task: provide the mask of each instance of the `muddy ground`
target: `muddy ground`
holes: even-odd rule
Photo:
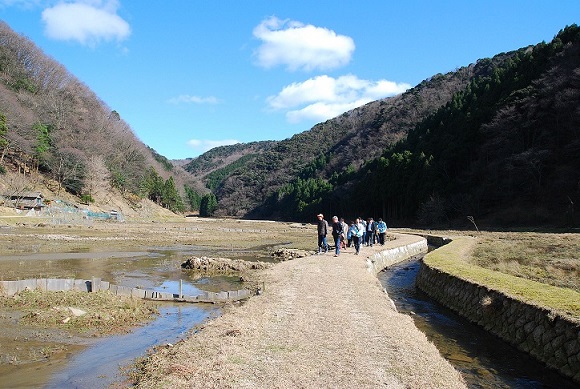
[[[32,218],[5,218],[0,218],[0,255],[31,253],[72,252],[92,251],[96,252],[117,251],[125,251],[145,246],[174,245],[193,245],[214,246],[218,249],[245,250],[255,248],[287,246],[312,250],[314,226],[295,223],[282,223],[262,221],[250,221],[219,219],[189,218],[177,218],[163,222],[108,222],[88,221],[82,224],[52,224],[50,219]]]
[[[100,222],[94,221],[85,221],[79,224],[56,224],[50,219],[17,217],[4,213],[0,218],[0,277],[5,280],[41,277],[68,277],[83,278],[90,277],[91,270],[97,270],[99,263],[126,257],[131,258],[153,247],[200,247],[217,257],[270,259],[271,252],[278,248],[290,247],[313,250],[316,243],[314,226],[302,224],[192,218],[175,218],[161,222],[151,221]],[[10,383],[9,387],[21,387],[29,385],[40,385],[48,380],[53,372],[63,366],[72,354],[94,342],[95,331],[83,331],[62,325],[34,324],[21,319],[30,311],[7,308],[5,303],[0,311],[0,326],[3,330],[0,336],[0,378],[3,383]],[[71,255],[90,257],[95,268],[80,272],[67,268],[66,262]],[[179,263],[167,263],[168,267],[175,268],[174,272],[180,272]],[[119,332],[127,329],[119,326]]]
[[[259,271],[265,282],[264,293],[251,299],[244,304],[226,311],[218,318],[207,323],[202,330],[169,348],[158,348],[155,353],[137,363],[134,377],[137,388],[357,388],[466,388],[460,375],[415,326],[411,317],[396,312],[374,273],[368,270],[367,258],[383,250],[417,243],[422,238],[398,235],[396,240],[390,241],[384,246],[363,247],[357,256],[351,247],[335,257],[332,252],[280,263],[266,270]]]

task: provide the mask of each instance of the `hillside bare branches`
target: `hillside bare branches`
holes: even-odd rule
[[[7,145],[2,152],[13,152],[11,160],[15,165],[24,162],[60,184],[61,188],[79,196],[95,196],[100,191],[113,185],[123,192],[148,196],[140,191],[141,183],[148,168],[155,168],[166,180],[173,175],[178,187],[183,191],[183,185],[193,181],[181,168],[173,167],[166,159],[162,159],[137,138],[130,127],[117,112],[111,109],[84,84],[70,73],[60,64],[46,55],[30,40],[12,31],[6,23],[0,21],[0,111],[6,119],[7,131],[6,135]]]

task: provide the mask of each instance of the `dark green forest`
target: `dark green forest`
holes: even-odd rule
[[[363,207],[363,212],[382,215],[388,219],[416,221],[426,225],[445,225],[464,220],[467,216],[489,220],[494,225],[539,224],[574,225],[574,205],[580,202],[580,32],[576,25],[562,30],[551,43],[518,50],[501,66],[494,66],[491,74],[474,78],[464,90],[455,94],[450,102],[436,111],[411,130],[406,138],[385,152],[381,158],[370,162],[360,171],[361,180],[352,191],[355,197],[372,206]]]
[[[574,25],[565,28],[552,41],[479,61],[480,74],[474,77],[445,104],[435,110],[409,130],[407,136],[387,147],[379,157],[367,160],[357,171],[350,165],[329,175],[324,169],[332,160],[332,154],[323,154],[303,168],[299,176],[270,196],[262,209],[268,214],[276,212],[285,219],[309,220],[318,212],[353,217],[358,215],[380,217],[395,223],[429,226],[461,226],[469,223],[468,216],[494,226],[533,225],[571,226],[578,224],[577,205],[580,201],[580,29]]]
[[[310,216],[317,214],[320,207],[330,208],[336,206],[337,202],[321,199],[325,192],[332,192],[334,197],[338,192],[347,193],[352,186],[355,175],[367,162],[381,156],[385,149],[405,137],[408,131],[435,109],[450,100],[453,94],[465,87],[477,70],[477,66],[470,66],[449,73],[436,75],[413,88],[413,93],[407,93],[390,98],[372,102],[317,125],[311,129],[278,142],[235,170],[218,184],[214,192],[218,200],[217,215],[250,218],[284,220],[311,220]],[[355,205],[345,204],[346,209],[354,209]]]

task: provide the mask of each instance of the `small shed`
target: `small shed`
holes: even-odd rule
[[[14,208],[26,210],[34,209],[39,211],[45,206],[44,201],[44,196],[39,192],[29,192],[25,193],[21,193],[9,195],[5,195],[6,203],[11,204]]]

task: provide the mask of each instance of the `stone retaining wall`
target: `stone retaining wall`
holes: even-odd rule
[[[27,289],[32,290],[38,289],[49,291],[68,291],[73,290],[77,291],[94,292],[101,290],[107,290],[116,295],[130,296],[130,297],[164,301],[174,301],[208,303],[217,303],[229,301],[236,301],[250,297],[250,292],[245,289],[233,291],[225,291],[216,293],[204,291],[200,294],[195,296],[180,296],[176,294],[123,286],[111,284],[98,278],[94,278],[90,280],[60,279],[30,279],[14,281],[0,281],[0,295],[7,296],[12,296]]]
[[[528,353],[552,368],[580,383],[580,321],[567,317],[546,309],[528,304],[497,291],[456,277],[422,263],[416,282],[417,287],[441,303],[523,351]]]

